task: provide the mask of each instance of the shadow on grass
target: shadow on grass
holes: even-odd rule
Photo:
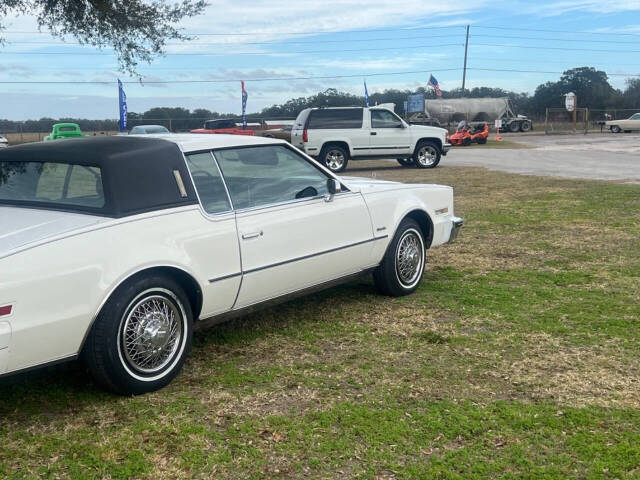
[[[195,357],[209,346],[242,345],[250,348],[252,343],[270,334],[293,335],[299,334],[299,330],[312,324],[319,325],[321,330],[333,328],[335,321],[326,322],[326,315],[321,318],[315,314],[320,311],[329,312],[332,319],[340,319],[342,311],[349,308],[349,304],[365,297],[375,298],[372,283],[365,280],[360,280],[316,293],[240,317],[198,332],[194,337],[194,348],[190,356]],[[104,391],[94,383],[83,363],[77,360],[13,375],[0,379],[0,417],[5,422],[24,420],[33,417],[46,418],[81,410],[101,403],[108,404],[120,401],[120,397]],[[188,362],[181,374],[189,376]]]

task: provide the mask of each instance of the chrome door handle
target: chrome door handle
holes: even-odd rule
[[[249,239],[256,238],[263,235],[263,231],[257,231],[259,232],[254,232],[243,234],[242,233],[242,238],[246,240],[247,239]]]

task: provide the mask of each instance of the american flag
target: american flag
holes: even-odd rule
[[[440,97],[442,96],[442,93],[439,87],[439,84],[436,78],[432,75],[431,74],[427,85],[433,87],[437,96]]]

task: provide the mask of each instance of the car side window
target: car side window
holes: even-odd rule
[[[190,171],[203,208],[207,213],[214,214],[230,211],[231,206],[219,171],[211,153],[206,151],[205,153],[186,155],[187,164]]]
[[[632,115],[630,119],[635,120],[640,120],[640,113],[639,113]]]
[[[399,128],[402,124],[400,120],[393,114],[389,111],[380,109],[381,110],[370,110],[371,116],[372,128]]]
[[[235,209],[242,209],[263,206],[323,195],[327,193],[327,176],[302,156],[287,147],[279,145],[262,146],[243,148],[234,148],[214,151],[214,155],[219,163]]]

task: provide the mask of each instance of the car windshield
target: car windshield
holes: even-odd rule
[[[4,203],[21,205],[48,206],[65,206],[88,208],[102,208],[105,204],[101,171],[98,167],[52,162],[6,162],[0,162],[0,204]]]
[[[165,127],[161,126],[148,126],[150,127],[146,127],[143,129],[147,132],[145,133],[151,134],[168,133],[168,131]]]

